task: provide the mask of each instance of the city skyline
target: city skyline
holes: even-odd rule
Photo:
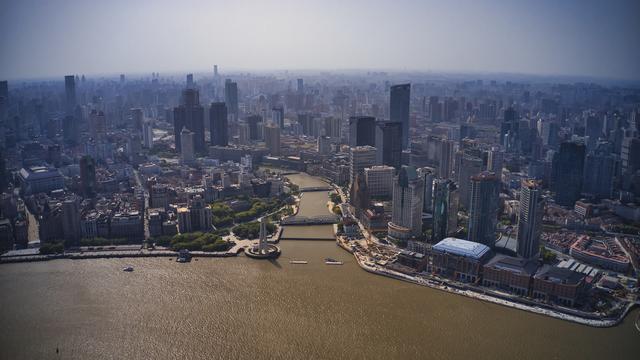
[[[493,1],[478,3],[465,1],[444,4],[412,1],[363,3],[307,2],[278,1],[266,4],[249,1],[226,3],[193,1],[178,8],[168,2],[146,3],[111,2],[104,4],[70,1],[56,4],[27,2],[2,4],[0,29],[5,38],[0,43],[0,49],[5,55],[0,61],[1,77],[11,79],[48,78],[63,74],[105,74],[161,72],[170,73],[193,70],[205,71],[217,63],[232,71],[263,70],[372,70],[565,76],[640,81],[640,46],[636,41],[640,26],[632,17],[640,11],[640,4],[632,1],[599,2],[595,1],[538,2],[534,3]]]

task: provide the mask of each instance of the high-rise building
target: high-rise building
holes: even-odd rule
[[[388,235],[390,239],[401,242],[405,242],[414,236],[420,236],[422,233],[422,215],[424,191],[424,184],[421,178],[417,174],[415,167],[407,166],[402,166],[394,180],[393,191],[393,197],[392,220],[388,225]]]
[[[523,180],[520,193],[520,201],[518,221],[517,254],[522,257],[528,259],[537,257],[539,253],[539,242],[542,224],[542,218],[544,210],[544,205],[541,190],[539,187],[539,183],[533,180]]]
[[[382,165],[378,165],[364,169],[364,177],[366,181],[369,195],[372,199],[384,199],[386,200],[391,199],[392,195],[394,177],[396,169],[390,166]]]
[[[602,135],[603,131],[603,123],[602,118],[597,117],[595,114],[591,114],[585,118],[585,135],[587,139],[586,145],[588,150],[592,150],[595,149],[599,139]]]
[[[0,81],[0,97],[2,97],[6,99],[8,99],[9,92],[8,89],[8,81],[6,80],[2,80],[4,81]]]
[[[302,78],[298,78],[297,81],[297,92],[301,94],[302,93],[304,93],[304,82]]]
[[[351,147],[360,146],[375,146],[376,137],[375,132],[375,118],[368,116],[354,116],[349,118],[349,144]]]
[[[284,129],[284,107],[280,105],[281,106],[276,106],[272,108],[272,122],[282,129]]]
[[[224,94],[225,102],[229,114],[233,115],[233,120],[237,121],[239,117],[239,105],[238,86],[236,82],[231,81],[231,79],[226,79],[225,83],[225,87]]]
[[[617,156],[613,154],[611,143],[599,142],[594,150],[590,151],[585,160],[584,183],[583,192],[591,195],[597,198],[611,198],[613,189],[613,181],[618,162]]]
[[[402,133],[402,124],[399,122],[378,122],[376,126],[375,145],[377,149],[377,163],[394,167],[394,168],[399,169],[402,163],[402,145],[401,141]]]
[[[79,166],[80,168],[80,178],[82,194],[85,198],[91,198],[95,196],[96,192],[96,175],[95,162],[91,156],[85,154],[80,160]]]
[[[350,150],[350,174],[349,185],[352,192],[355,182],[358,174],[364,174],[364,169],[376,165],[376,148],[371,146],[359,146],[357,147],[352,147]]]
[[[469,217],[468,240],[480,243],[492,248],[495,243],[495,236],[498,212],[499,192],[500,179],[493,173],[486,171],[471,177],[471,192],[469,212]]]
[[[402,149],[407,149],[409,144],[409,130],[410,122],[409,124],[410,102],[410,92],[411,84],[401,84],[397,85],[391,86],[390,95],[390,120],[394,122],[400,122],[402,125]]]
[[[449,179],[437,179],[434,183],[433,191],[434,195],[432,240],[433,243],[437,243],[452,234],[457,230],[457,221],[458,193],[457,188],[454,182]]]
[[[143,145],[144,147],[149,149],[153,148],[153,121],[149,120],[143,123],[142,130]]]
[[[194,89],[187,89],[183,91],[182,104],[174,109],[174,122],[175,142],[176,150],[181,151],[182,147],[180,141],[181,137],[180,135],[183,128],[190,130],[193,134],[194,138],[194,150],[199,153],[205,153],[206,149],[204,129],[204,109],[200,104],[198,91]]]
[[[441,178],[448,179],[452,178],[453,167],[454,147],[454,142],[444,139],[438,139],[437,143],[438,165],[438,177]]]
[[[495,147],[488,152],[487,171],[495,173],[498,178],[502,178],[502,173],[504,158],[504,154],[499,148]]]
[[[62,204],[62,225],[65,242],[71,245],[78,245],[81,237],[80,218],[80,213],[79,200],[77,196],[71,195],[64,200]]]
[[[193,74],[187,74],[186,77],[186,85],[187,89],[193,89],[194,87],[194,85]]]
[[[460,203],[465,209],[469,210],[470,206],[471,184],[471,177],[478,174],[483,171],[484,167],[482,159],[466,154],[462,154],[461,161],[459,166],[458,183],[460,198]]]
[[[180,133],[181,142],[180,140],[181,148],[180,154],[181,156],[181,163],[186,164],[192,164],[195,160],[195,156],[194,152],[195,148],[194,144],[195,140],[194,141],[195,134],[191,131],[185,127],[184,127]]]
[[[270,155],[275,156],[279,156],[281,151],[280,150],[280,128],[275,125],[270,123],[264,127],[264,136],[267,148],[268,148]]]
[[[130,110],[132,121],[134,128],[138,131],[142,131],[142,127],[144,119],[144,116],[143,109],[139,108],[132,108]]]
[[[640,169],[640,138],[634,137],[625,137],[622,142],[621,155],[621,171],[623,175],[627,175],[635,173],[636,171]]]
[[[331,141],[330,137],[326,136],[319,136],[317,139],[317,151],[318,153],[323,155],[327,155],[331,153]]]
[[[70,116],[74,115],[74,111],[77,104],[76,96],[76,92],[75,77],[72,75],[66,75],[65,78],[65,85],[66,105],[65,107],[66,115]]]
[[[210,131],[210,140],[211,145],[224,146],[228,146],[228,131],[227,108],[225,102],[215,102],[211,104],[209,113]]]
[[[576,201],[580,199],[583,185],[585,150],[585,145],[581,143],[571,142],[563,142],[560,147],[560,150],[554,155],[552,165],[552,189],[555,193],[555,200],[558,205],[573,207]]]
[[[251,115],[246,118],[249,128],[249,139],[252,140],[260,140],[261,136],[260,125],[263,121],[262,116],[258,115]]]
[[[433,209],[433,203],[432,199],[433,189],[433,184],[436,177],[436,173],[434,169],[427,167],[417,169],[418,176],[421,178],[424,184],[424,188],[423,213],[432,213]]]
[[[106,120],[105,115],[103,111],[100,111],[93,109],[89,115],[89,132],[92,138],[96,140],[102,140],[106,135]]]

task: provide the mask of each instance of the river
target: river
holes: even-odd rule
[[[283,253],[277,261],[259,261],[240,256],[236,258],[201,258],[186,265],[164,258],[70,260],[0,265],[0,359],[60,358],[65,359],[210,359],[217,358],[240,359],[507,359],[637,359],[640,348],[640,335],[632,324],[639,311],[632,312],[621,325],[606,329],[592,328],[479,301],[367,273],[359,268],[351,256],[330,241],[287,240],[280,243]],[[346,262],[343,266],[327,266],[322,262],[326,256]],[[308,265],[291,265],[289,259],[308,259]],[[135,272],[125,273],[120,270],[125,265],[135,266]],[[304,181],[305,175],[295,181]]]

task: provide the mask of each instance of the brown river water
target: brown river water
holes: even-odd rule
[[[242,256],[235,258],[202,258],[183,265],[166,258],[68,260],[0,265],[0,359],[384,359],[640,359],[640,334],[633,325],[639,311],[632,312],[620,326],[604,329],[593,328],[484,302],[367,273],[359,268],[351,256],[330,241],[281,241],[282,256],[274,261],[253,260]],[[312,201],[314,209],[326,212],[326,192],[325,199]],[[325,256],[346,262],[343,266],[324,265]],[[330,225],[308,227],[303,232],[330,231]],[[295,175],[295,181],[313,183],[317,180],[304,175]],[[308,265],[290,265],[290,259],[308,260]],[[136,270],[130,273],[120,271],[127,264]]]

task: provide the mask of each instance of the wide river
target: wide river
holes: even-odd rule
[[[284,253],[277,261],[259,261],[240,256],[236,258],[202,258],[184,265],[165,258],[82,260],[58,260],[49,262],[0,265],[0,359],[319,359],[640,359],[640,334],[633,325],[639,311],[632,312],[621,325],[606,329],[592,328],[479,301],[367,273],[359,268],[351,256],[329,241],[286,240],[279,243]],[[304,175],[289,176],[303,186],[319,180]],[[325,256],[345,261],[345,266],[328,266],[323,263]],[[326,213],[326,199],[314,199],[313,206]],[[308,265],[290,265],[289,259],[308,259]],[[125,265],[135,266],[135,272],[125,273],[120,270]],[[315,231],[325,232],[327,226],[319,226]],[[313,199],[305,194],[302,201]]]

